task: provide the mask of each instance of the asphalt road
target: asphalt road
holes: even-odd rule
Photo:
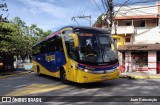
[[[114,105],[136,105],[140,104],[148,105],[152,104],[153,105],[159,105],[160,103],[158,102],[113,102],[108,102],[107,100],[112,100],[111,97],[104,97],[101,96],[119,96],[118,98],[123,100],[124,96],[131,98],[135,96],[141,97],[146,96],[152,96],[156,98],[156,96],[160,96],[160,79],[132,79],[122,78],[114,80],[110,80],[96,83],[85,84],[81,84],[71,83],[68,85],[63,85],[59,79],[47,76],[40,77],[38,76],[34,73],[29,73],[31,74],[19,75],[21,76],[16,76],[0,79],[0,96],[56,96],[54,97],[61,96],[70,96],[74,99],[78,99],[80,102],[63,102],[61,99],[60,102],[50,102],[50,101],[46,103],[29,103],[30,104],[36,105],[45,104],[51,105],[52,104],[57,104],[61,105],[65,104],[69,105],[70,104],[78,104],[101,105],[105,104]],[[97,102],[92,102],[93,98],[100,98],[104,98],[104,100],[102,99],[104,101],[105,99],[106,98],[106,102]],[[12,104],[19,105],[24,104],[28,105],[28,103],[5,103],[0,103],[5,105],[8,104]],[[85,98],[89,101],[87,102],[82,102],[79,100],[84,100]],[[90,97],[85,97],[85,96],[89,96]]]

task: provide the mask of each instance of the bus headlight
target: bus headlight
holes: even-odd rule
[[[88,69],[84,69],[85,72],[88,72]]]
[[[90,68],[92,69],[88,68],[83,68],[79,67],[78,69],[88,73],[99,74],[103,74],[115,72],[118,68],[119,70],[119,67],[113,68],[115,69],[106,70],[102,70],[98,71],[94,69],[96,68]]]

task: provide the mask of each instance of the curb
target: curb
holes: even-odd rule
[[[160,79],[160,76],[141,76],[135,75],[137,76],[127,75],[123,75],[125,76],[120,76],[120,78],[124,78],[137,79]]]
[[[31,73],[33,71],[28,71],[24,72],[21,72],[16,74],[12,74],[4,76],[0,76],[0,80],[1,79],[14,76],[22,75]]]
[[[126,75],[123,75],[119,76],[119,78],[130,78],[132,76]]]
[[[151,76],[148,78],[155,79],[160,79],[160,76]]]

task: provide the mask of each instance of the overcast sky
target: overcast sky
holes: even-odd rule
[[[78,24],[70,19],[74,16],[80,16],[84,15],[86,16],[91,15],[92,19],[92,24],[96,21],[97,17],[103,12],[105,12],[101,0],[95,0],[95,1],[99,7],[99,9],[94,2],[94,0],[5,0],[5,1],[7,4],[9,11],[9,19],[12,19],[17,16],[21,18],[23,21],[27,23],[27,25],[33,24],[37,24],[36,25],[44,30],[46,30],[50,29],[53,31],[55,31],[64,26],[69,25],[76,25],[89,26],[90,24],[88,20],[82,19],[75,19],[77,20],[79,24]],[[127,0],[114,0],[115,3],[123,3]],[[0,3],[4,2],[1,0]],[[132,1],[134,0],[130,0]]]

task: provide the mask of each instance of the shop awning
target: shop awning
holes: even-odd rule
[[[134,45],[130,45],[120,46],[118,47],[118,51],[160,51],[160,44],[132,44]]]

